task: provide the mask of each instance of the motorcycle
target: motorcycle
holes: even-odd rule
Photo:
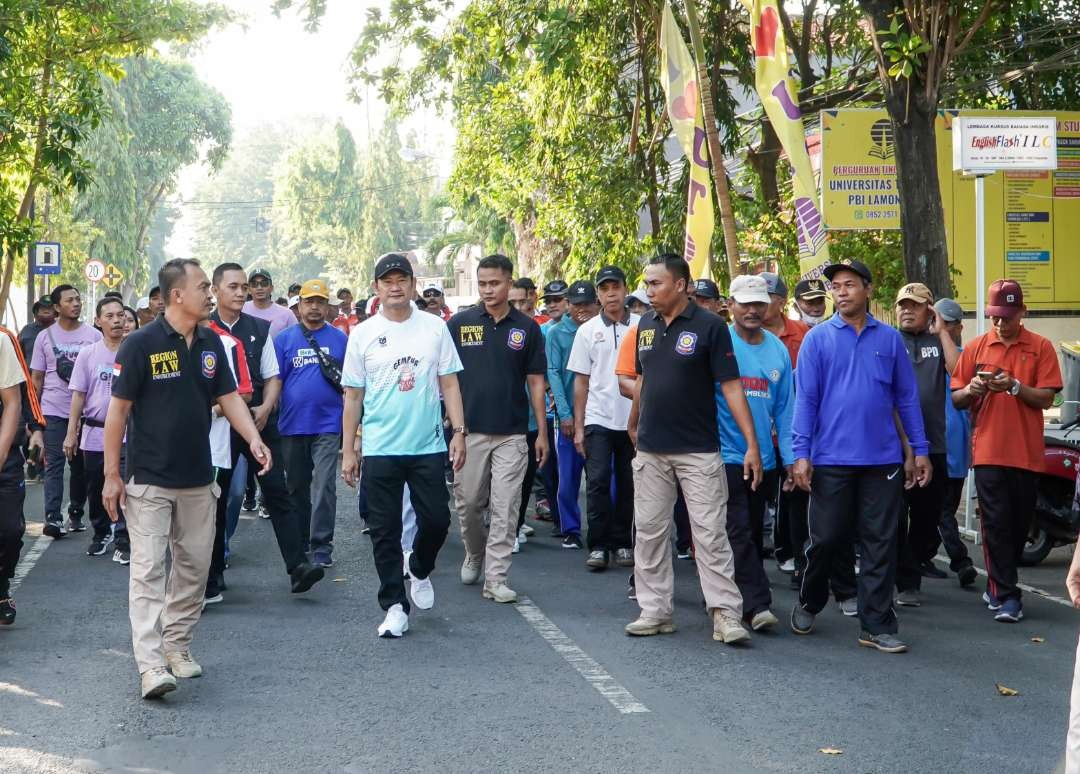
[[[1035,517],[1021,556],[1021,565],[1032,566],[1044,560],[1053,548],[1076,543],[1080,534],[1080,514],[1074,512],[1073,503],[1077,488],[1077,475],[1080,468],[1080,417],[1061,426],[1049,425],[1045,430],[1044,473],[1039,476]]]

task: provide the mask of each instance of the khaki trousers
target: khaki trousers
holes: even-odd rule
[[[187,489],[174,489],[130,483],[126,487],[127,504],[126,515],[131,547],[129,590],[129,615],[132,632],[134,655],[140,674],[151,668],[166,666],[165,654],[189,650],[194,628],[201,615],[214,540],[216,500],[221,492],[216,484]],[[166,550],[171,554],[171,568],[166,575]]]
[[[1071,695],[1069,725],[1068,729],[1064,773],[1069,774],[1080,774],[1080,644],[1078,644],[1076,661],[1074,665],[1074,671]]]
[[[466,464],[454,477],[454,495],[467,561],[486,557],[485,581],[489,583],[505,582],[510,568],[513,544],[516,536],[522,485],[527,465],[528,446],[525,435],[491,435],[475,433],[467,436]],[[483,517],[485,509],[489,510],[490,522],[485,541]]]
[[[681,486],[689,516],[700,582],[709,612],[718,609],[737,619],[742,619],[742,599],[734,580],[734,561],[726,530],[727,482],[719,452],[662,455],[639,451],[632,462],[634,475],[636,540],[634,573],[637,599],[643,616],[666,619],[673,614],[674,576],[670,541],[677,484]]]

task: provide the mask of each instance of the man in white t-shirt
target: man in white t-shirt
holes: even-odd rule
[[[354,439],[363,414],[362,450],[368,502],[368,523],[376,568],[380,579],[379,604],[388,614],[377,630],[380,637],[400,637],[408,628],[409,601],[404,588],[403,552],[401,544],[403,491],[407,482],[418,525],[408,566],[412,601],[419,609],[430,609],[434,603],[434,591],[429,577],[448,532],[450,517],[443,469],[447,447],[443,432],[440,399],[440,391],[455,432],[448,448],[455,472],[464,465],[467,432],[457,374],[463,368],[444,321],[415,307],[415,279],[409,260],[398,254],[387,254],[374,266],[375,288],[380,300],[380,312],[351,331],[341,374],[345,391],[342,438]],[[350,486],[356,486],[360,461],[351,442],[343,443],[342,476]]]
[[[634,509],[632,460],[634,455],[634,447],[626,430],[632,402],[620,394],[615,368],[619,347],[639,318],[625,309],[626,279],[622,270],[614,266],[607,266],[599,270],[596,279],[597,295],[602,312],[578,328],[567,366],[568,370],[575,373],[574,398],[575,448],[585,457],[586,493],[589,554],[585,564],[593,571],[601,571],[607,568],[613,554],[617,566],[633,567],[632,530]]]

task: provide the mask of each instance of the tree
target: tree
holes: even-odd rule
[[[52,0],[19,0],[0,4],[0,169],[0,239],[3,243],[4,259],[0,291],[0,307],[6,306],[16,255],[33,238],[34,230],[28,220],[38,187],[59,193],[68,188],[86,190],[92,175],[79,147],[89,132],[100,123],[107,104],[101,77],[122,78],[119,59],[146,51],[157,41],[191,41],[228,16],[219,7],[185,0],[68,0],[60,4]]]
[[[951,287],[944,218],[937,161],[935,126],[942,87],[958,54],[964,51],[987,20],[997,3],[993,0],[977,0],[975,4],[944,0],[906,0],[902,7],[898,7],[895,0],[858,0],[874,30],[873,42],[885,104],[893,130],[905,268],[908,281],[924,282],[938,296],[951,295]]]
[[[122,60],[125,76],[118,84],[108,80],[102,86],[110,107],[106,117],[79,147],[92,174],[92,182],[74,197],[73,218],[95,224],[100,234],[88,245],[88,257],[112,263],[125,273],[127,287],[145,287],[151,269],[146,250],[150,233],[165,196],[174,191],[178,173],[187,166],[204,160],[211,172],[220,167],[231,141],[231,112],[223,96],[200,81],[189,64],[139,57]]]

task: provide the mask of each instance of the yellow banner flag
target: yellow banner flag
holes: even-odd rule
[[[673,14],[670,4],[666,2],[662,18],[660,40],[660,80],[666,95],[667,112],[677,138],[690,163],[690,168],[684,257],[689,262],[693,279],[710,278],[710,258],[711,241],[714,225],[714,215],[709,165],[706,148],[706,139],[696,67]]]
[[[788,76],[789,60],[776,0],[741,0],[751,13],[756,65],[756,88],[767,116],[783,146],[793,169],[793,200],[800,258],[800,273],[805,278],[819,278],[823,268],[830,263],[826,234],[818,203],[817,189],[807,148],[801,114],[793,84]]]

